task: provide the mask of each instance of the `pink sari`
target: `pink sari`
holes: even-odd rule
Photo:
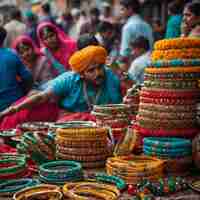
[[[76,50],[76,41],[66,35],[60,28],[53,24],[49,22],[44,22],[40,24],[39,25],[37,29],[37,35],[39,39],[40,47],[42,52],[44,52],[44,49],[47,48],[53,56],[55,60],[56,60],[61,64],[68,70],[70,69],[69,66],[69,62],[68,64],[69,59],[71,56]],[[54,30],[55,33],[57,33],[58,38],[60,41],[60,47],[58,51],[57,52],[53,52],[49,49],[47,44],[46,43],[42,41],[41,33],[44,27],[49,27]]]

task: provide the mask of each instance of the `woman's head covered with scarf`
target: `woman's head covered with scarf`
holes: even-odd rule
[[[71,57],[69,61],[70,66],[72,70],[78,73],[80,73],[87,69],[91,64],[97,64],[102,65],[100,64],[105,64],[107,55],[107,53],[106,49],[100,46],[89,46],[87,47],[82,49],[74,53]]]
[[[37,37],[39,38],[39,42],[41,47],[46,47],[48,48],[49,46],[47,42],[43,39],[44,35],[44,34],[48,34],[48,32],[52,32],[56,34],[56,36],[60,43],[65,42],[69,40],[72,40],[67,36],[66,36],[64,32],[58,27],[50,22],[44,22],[40,24],[39,25],[37,29]]]

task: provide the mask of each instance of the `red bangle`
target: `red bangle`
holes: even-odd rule
[[[153,130],[141,127],[141,126],[136,123],[134,126],[134,127],[138,132],[140,134],[144,137],[179,137],[192,138],[199,133],[199,129],[194,128],[190,129],[179,129],[167,130],[161,129],[157,130]]]
[[[140,99],[140,103],[152,104],[163,105],[167,105],[165,106],[170,105],[195,105],[197,102],[197,100],[191,99],[167,99],[159,98],[155,98],[149,97],[151,98],[143,97],[141,95]]]
[[[178,98],[191,99],[199,97],[200,93],[199,95],[199,90],[171,90],[165,89],[167,90],[162,89],[158,89],[158,90],[153,89],[143,88],[140,93],[140,96],[144,97],[155,98]]]

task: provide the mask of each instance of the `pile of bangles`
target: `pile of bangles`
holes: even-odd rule
[[[179,138],[169,138],[161,137],[163,138],[155,137],[145,137],[143,141],[143,151],[145,155],[150,156],[154,156],[161,159],[164,159],[167,166],[166,168],[165,168],[167,172],[178,172],[183,171],[188,169],[192,162],[192,144],[191,140],[187,139]]]
[[[157,180],[157,179],[162,177],[163,176],[164,166],[164,161],[161,160],[153,157],[147,156],[140,156],[131,155],[127,156],[121,156],[108,158],[106,164],[106,168],[107,174],[117,176],[123,179],[127,184],[131,184],[135,185],[140,181],[144,179],[153,180]]]
[[[52,200],[73,199],[82,199],[87,200],[94,199],[111,200],[115,200],[119,199],[120,195],[120,190],[114,185],[92,181],[88,180],[79,182],[69,182],[65,184],[62,188],[58,186],[49,184],[41,184],[33,186],[30,185],[31,180],[27,181],[27,186],[26,188],[16,192],[13,196],[13,200],[26,200],[41,199]]]
[[[92,114],[96,117],[96,121],[97,125],[101,127],[102,126],[106,127],[107,126],[112,128],[112,133],[116,143],[125,133],[126,129],[130,123],[134,114],[134,109],[131,109],[131,106],[126,104],[110,104],[106,105],[95,105],[93,108]]]
[[[27,177],[32,174],[31,173],[28,168],[26,157],[25,155],[21,154],[9,154],[4,153],[0,154],[0,181],[14,179],[25,177]]]
[[[42,182],[50,184],[64,184],[65,182],[72,181],[79,181],[83,179],[83,172],[82,167],[80,163],[74,161],[62,160],[56,160],[58,161],[53,161],[45,163],[39,166],[39,178]]]
[[[25,154],[29,156],[36,164],[41,164],[50,160],[54,160],[55,158],[55,148],[54,137],[53,133],[49,132],[42,130],[44,131],[38,131],[26,132],[20,137],[20,141],[17,145],[17,149],[19,153]]]
[[[57,159],[66,160],[71,160],[75,161],[80,162],[83,167],[86,168],[94,168],[103,167],[105,164],[106,159],[111,155],[112,155],[113,144],[109,141],[108,137],[109,133],[109,128],[91,127],[80,127],[77,123],[77,126],[74,125],[73,127],[69,128],[58,128],[56,131],[56,155]]]

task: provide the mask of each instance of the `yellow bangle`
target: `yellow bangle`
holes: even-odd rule
[[[68,183],[63,186],[63,192],[66,197],[76,200],[89,200],[89,198],[79,195],[79,193],[85,193],[88,195],[93,195],[101,198],[107,200],[117,200],[120,194],[119,190],[115,186],[93,182],[79,182],[75,183]]]
[[[59,193],[60,189],[58,186],[46,184],[42,184],[37,186],[31,187],[29,187],[22,190],[14,194],[13,199],[16,200],[24,200],[24,197],[26,197],[34,195],[36,193],[41,192],[39,193],[45,192],[43,193],[50,191],[54,192],[55,191],[57,192],[58,191]]]
[[[147,73],[154,74],[169,73],[195,73],[200,72],[200,67],[183,67],[179,66],[181,67],[175,67],[177,68],[172,67],[166,68],[153,68],[149,67],[145,69],[146,74]]]
[[[199,39],[195,38],[177,38],[173,39],[168,39],[160,40],[156,42],[155,41],[154,48],[156,50],[160,50],[175,49],[192,48],[200,48],[200,43]]]
[[[153,62],[154,61],[161,60],[165,60],[182,59],[189,59],[187,58],[194,59],[198,59],[200,54],[200,49],[196,48],[191,48],[187,49],[178,49],[162,50],[157,50],[153,51],[151,57]]]

